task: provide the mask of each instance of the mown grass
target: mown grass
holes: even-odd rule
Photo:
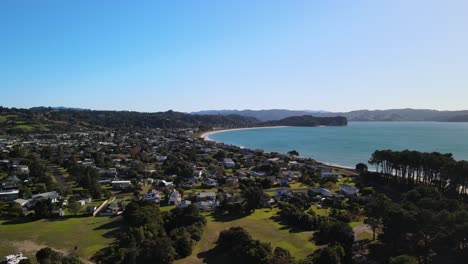
[[[258,209],[251,215],[238,219],[216,219],[210,215],[207,216],[207,224],[201,240],[196,244],[190,257],[178,261],[175,263],[204,263],[197,255],[213,248],[220,232],[231,227],[239,226],[245,228],[252,236],[255,239],[271,243],[272,247],[281,247],[288,250],[298,259],[304,258],[315,251],[317,247],[311,240],[312,232],[293,232],[288,228],[273,220],[272,218],[278,211],[277,207],[272,209]]]
[[[68,218],[53,220],[40,220],[31,222],[10,224],[6,221],[0,221],[0,256],[8,255],[20,251],[24,251],[25,249],[15,247],[15,243],[20,243],[26,241],[30,241],[36,244],[51,247],[71,253],[74,252],[84,258],[89,258],[100,250],[110,245],[114,240],[113,236],[109,234],[116,228],[117,221],[121,218],[97,217],[81,217],[79,218]],[[34,258],[34,253],[30,251],[28,257]],[[74,249],[75,245],[77,248],[76,252]]]

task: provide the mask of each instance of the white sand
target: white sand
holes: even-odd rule
[[[216,141],[208,137],[211,135],[228,131],[248,130],[255,129],[260,129],[275,128],[279,128],[288,127],[286,126],[269,126],[265,127],[253,127],[245,128],[227,129],[210,131],[203,133],[200,137],[208,141]]]

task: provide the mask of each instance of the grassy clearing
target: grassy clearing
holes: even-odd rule
[[[10,119],[11,120],[16,118],[18,116],[14,115],[0,115],[0,122],[4,122]]]
[[[24,124],[19,124],[21,125],[17,125],[13,128],[17,129],[28,130],[28,131],[36,129],[33,126]]]
[[[74,247],[77,246],[76,254],[84,258],[89,258],[101,249],[110,245],[114,240],[111,233],[117,227],[120,217],[115,218],[103,217],[82,217],[80,218],[67,218],[55,220],[42,220],[24,223],[7,224],[5,221],[0,221],[0,256],[4,256],[18,251],[22,251],[28,255],[28,257],[33,258],[35,253],[21,245],[32,243],[39,245],[52,247],[69,253],[74,252]]]
[[[254,214],[240,219],[234,219],[230,221],[226,220],[221,221],[214,219],[210,214],[207,217],[208,222],[201,241],[197,243],[193,250],[193,254],[188,258],[177,261],[176,263],[203,263],[203,260],[197,257],[198,253],[206,252],[214,247],[214,243],[217,239],[220,232],[231,227],[240,226],[244,228],[256,239],[267,242],[270,242],[273,248],[280,247],[287,249],[298,259],[304,258],[308,255],[313,253],[318,248],[311,240],[312,232],[290,232],[290,229],[270,219],[278,212],[278,208],[272,209],[257,209]]]
[[[318,208],[317,205],[313,204],[310,208],[311,209],[315,212],[317,216],[328,217],[331,211],[331,208]]]

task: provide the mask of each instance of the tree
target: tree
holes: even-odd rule
[[[345,252],[342,246],[338,244],[333,246],[329,246],[320,251],[316,254],[313,257],[313,263],[316,264],[327,264],[331,263],[336,264],[340,264],[344,262]]]
[[[43,218],[48,218],[52,215],[53,207],[53,206],[50,200],[48,200],[40,199],[35,202],[34,209],[36,218],[42,219]]]
[[[36,257],[37,261],[41,264],[57,263],[61,263],[62,257],[63,259],[63,254],[55,251],[48,247],[44,248],[43,248],[36,253]]]
[[[241,195],[244,200],[243,204],[243,208],[246,213],[248,214],[252,214],[255,210],[256,209],[260,207],[262,200],[265,196],[261,188],[254,182],[248,181],[241,185]]]
[[[79,202],[75,201],[76,202],[71,202],[68,207],[69,207],[69,210],[73,213],[71,214],[75,215],[79,212],[81,208],[81,204]]]
[[[285,249],[280,247],[276,247],[273,254],[275,256],[270,260],[269,264],[285,264],[294,263],[294,258],[289,251]]]
[[[368,170],[368,166],[366,164],[362,163],[358,163],[357,165],[356,163],[356,168],[354,169],[360,173],[369,171]]]
[[[299,156],[299,152],[295,150],[290,150],[292,151],[288,151],[287,154],[290,156]]]
[[[389,205],[389,200],[385,197],[381,195],[375,198],[367,203],[365,210],[367,216],[366,223],[370,225],[373,231],[373,240],[375,240],[376,236],[376,229],[382,226],[385,213]]]
[[[340,244],[343,248],[345,252],[347,257],[350,257],[352,249],[352,246],[354,242],[354,233],[351,227],[346,223],[339,221],[334,221],[330,223],[326,221],[322,223],[317,234],[317,238],[318,242],[323,244],[336,242]]]
[[[406,255],[400,255],[402,256],[394,257],[390,258],[389,264],[418,264],[418,260],[413,257]]]

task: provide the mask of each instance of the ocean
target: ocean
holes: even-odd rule
[[[452,153],[457,160],[468,160],[468,123],[422,122],[349,122],[348,126],[338,127],[287,127],[265,128],[216,132],[209,135],[209,139],[216,141],[253,149],[262,149],[268,152],[286,153],[291,150],[297,150],[301,156],[308,157],[325,163],[349,167],[353,167],[360,162],[367,163],[374,151],[383,149],[400,150],[407,149],[428,152]]]

